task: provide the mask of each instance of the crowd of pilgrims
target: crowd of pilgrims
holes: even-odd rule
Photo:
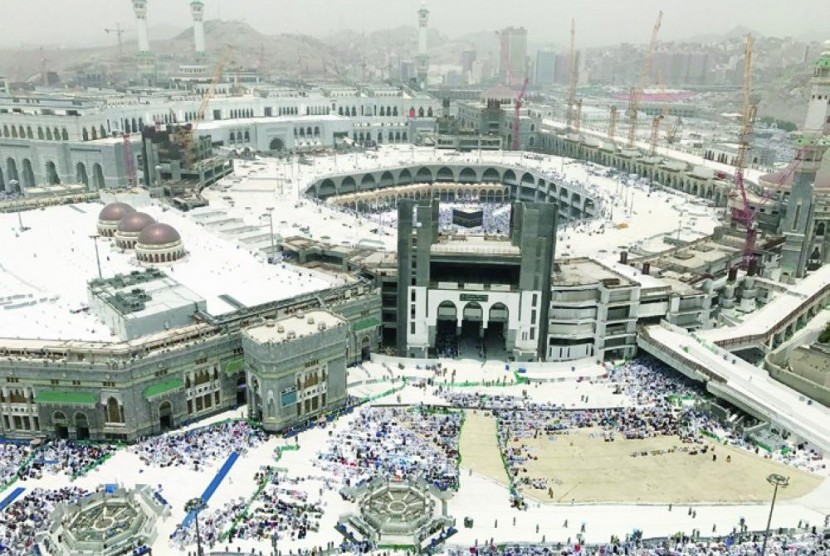
[[[441,233],[468,234],[507,235],[510,230],[510,218],[511,208],[510,204],[475,201],[471,199],[467,202],[444,202],[439,205],[439,229]],[[362,213],[362,217],[382,228],[397,229],[397,211],[385,207],[379,209]],[[453,209],[470,210],[482,210],[482,226],[470,228],[453,224]]]
[[[47,490],[39,488],[32,489],[22,498],[14,502],[0,514],[0,554],[10,554],[15,555],[32,553],[36,533],[46,528],[49,523],[49,517],[59,503],[73,503],[89,493],[85,490],[75,487],[65,487],[57,490]]]
[[[462,416],[460,411],[432,411],[422,408],[403,409],[383,407],[366,407],[356,413],[350,427],[346,430],[331,435],[324,450],[319,452],[316,463],[325,471],[340,478],[346,487],[354,487],[378,476],[389,478],[416,480],[421,478],[441,489],[455,489],[458,485],[458,447]]]
[[[763,532],[737,537],[729,536],[712,539],[691,538],[684,536],[676,536],[672,539],[646,540],[631,538],[624,540],[616,539],[608,544],[530,544],[500,545],[488,544],[466,548],[450,548],[447,552],[447,556],[610,556],[614,555],[627,556],[757,556],[761,554],[763,539]],[[820,532],[793,532],[780,534],[772,533],[767,541],[766,554],[776,556],[827,556],[830,552],[830,541]]]
[[[188,467],[196,471],[206,463],[228,456],[231,452],[237,452],[241,455],[264,442],[267,438],[267,434],[259,428],[255,427],[243,420],[230,420],[220,423],[183,432],[176,432],[143,439],[128,449],[138,454],[144,464],[159,467]]]
[[[328,479],[321,477],[287,478],[284,471],[279,471],[270,466],[264,466],[255,474],[254,479],[262,488],[237,523],[233,521],[242,515],[248,502],[243,496],[229,501],[216,510],[203,512],[200,516],[200,529],[203,543],[212,548],[223,543],[250,540],[271,542],[276,534],[277,541],[292,541],[304,539],[308,533],[318,531],[323,513],[322,493],[330,488]],[[171,537],[173,544],[181,550],[196,543],[194,526],[187,529],[178,528]],[[222,537],[227,532],[227,538]]]

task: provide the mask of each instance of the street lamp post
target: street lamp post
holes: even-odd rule
[[[276,264],[275,255],[275,245],[273,227],[273,215],[274,207],[268,207],[265,209],[267,214],[264,214],[261,216],[269,218],[270,241],[271,247],[271,254],[269,258],[270,264]]]
[[[199,512],[206,508],[206,502],[201,497],[189,499],[185,506],[185,511],[189,513],[194,513],[195,517],[197,549],[197,556],[203,556],[203,552],[201,542],[199,524]]]
[[[767,480],[774,488],[768,519],[761,551],[761,556],[765,556],[766,547],[769,535],[771,524],[778,488],[788,486],[789,478],[776,473],[768,475]]]
[[[100,260],[97,239],[100,236],[97,234],[93,234],[89,236],[93,241],[95,248],[96,260],[99,279],[103,278],[102,277],[102,273]]]

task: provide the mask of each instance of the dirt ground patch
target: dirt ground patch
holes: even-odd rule
[[[790,477],[789,487],[779,490],[779,499],[790,499],[803,496],[820,485],[822,478],[747,452],[707,440],[709,450],[707,454],[700,453],[701,445],[684,444],[678,437],[658,437],[640,440],[627,440],[618,436],[614,442],[607,442],[599,435],[593,436],[588,429],[549,438],[521,439],[536,458],[525,463],[519,477],[548,479],[544,489],[518,483],[519,490],[529,497],[542,502],[562,502],[688,503],[744,503],[770,500],[772,489],[765,479],[771,472]],[[469,411],[460,437],[463,464],[506,485],[507,478],[501,462],[495,437],[495,419],[480,412],[476,415]],[[696,447],[699,454],[693,455],[679,449]],[[646,456],[631,457],[633,452],[649,452]],[[549,496],[548,487],[553,489],[553,498]],[[650,454],[659,451],[667,452],[657,455]]]
[[[475,472],[491,478],[504,485],[508,485],[508,478],[502,462],[496,438],[496,422],[493,416],[481,410],[473,411],[467,410],[460,437],[460,451],[462,459],[462,466],[470,468]]]

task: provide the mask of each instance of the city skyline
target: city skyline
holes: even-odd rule
[[[427,3],[431,11],[431,27],[452,38],[514,25],[527,27],[531,43],[563,43],[567,41],[570,18],[576,19],[578,27],[577,41],[583,47],[608,45],[624,42],[644,43],[658,10],[665,11],[661,41],[684,40],[698,35],[721,34],[741,25],[763,35],[800,38],[821,39],[817,22],[830,19],[830,4],[817,0],[802,0],[799,10],[788,9],[775,0],[719,2],[708,0],[693,3],[659,0],[648,0],[634,4],[602,0],[563,6],[528,0],[516,0],[508,12],[491,1],[456,0],[447,4]],[[321,0],[286,0],[279,5],[263,0],[207,0],[206,19],[243,20],[263,34],[298,33],[321,37],[345,30],[368,32],[416,24],[415,13],[421,4],[421,0],[401,0],[391,3],[374,0],[346,0],[334,4]],[[45,0],[32,0],[26,3],[14,2],[0,23],[0,47],[52,45],[76,46],[109,44],[114,39],[102,30],[119,22],[131,37],[135,35],[133,9],[127,0],[78,0],[62,3]],[[148,21],[150,29],[184,30],[192,25],[188,0],[149,0]],[[41,33],[36,38],[28,31],[35,20]],[[468,17],[474,7],[478,17]],[[39,17],[46,12],[53,16],[47,19]]]

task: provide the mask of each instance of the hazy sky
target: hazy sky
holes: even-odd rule
[[[528,27],[530,42],[568,42],[570,17],[577,19],[577,43],[583,46],[647,41],[658,10],[665,11],[661,39],[683,38],[698,34],[727,31],[742,24],[766,35],[793,36],[824,31],[830,39],[830,0],[455,0],[431,0],[426,3],[431,11],[431,25],[452,38],[475,31],[488,31],[510,25]],[[208,19],[242,19],[264,34],[292,32],[323,36],[340,29],[350,28],[361,32],[403,25],[414,26],[421,0],[205,0]],[[45,41],[50,44],[115,43],[102,30],[119,22],[133,31],[131,0],[0,0],[3,12],[0,22],[0,46],[35,46]],[[184,28],[190,25],[189,0],[149,0],[149,27],[160,25]]]

